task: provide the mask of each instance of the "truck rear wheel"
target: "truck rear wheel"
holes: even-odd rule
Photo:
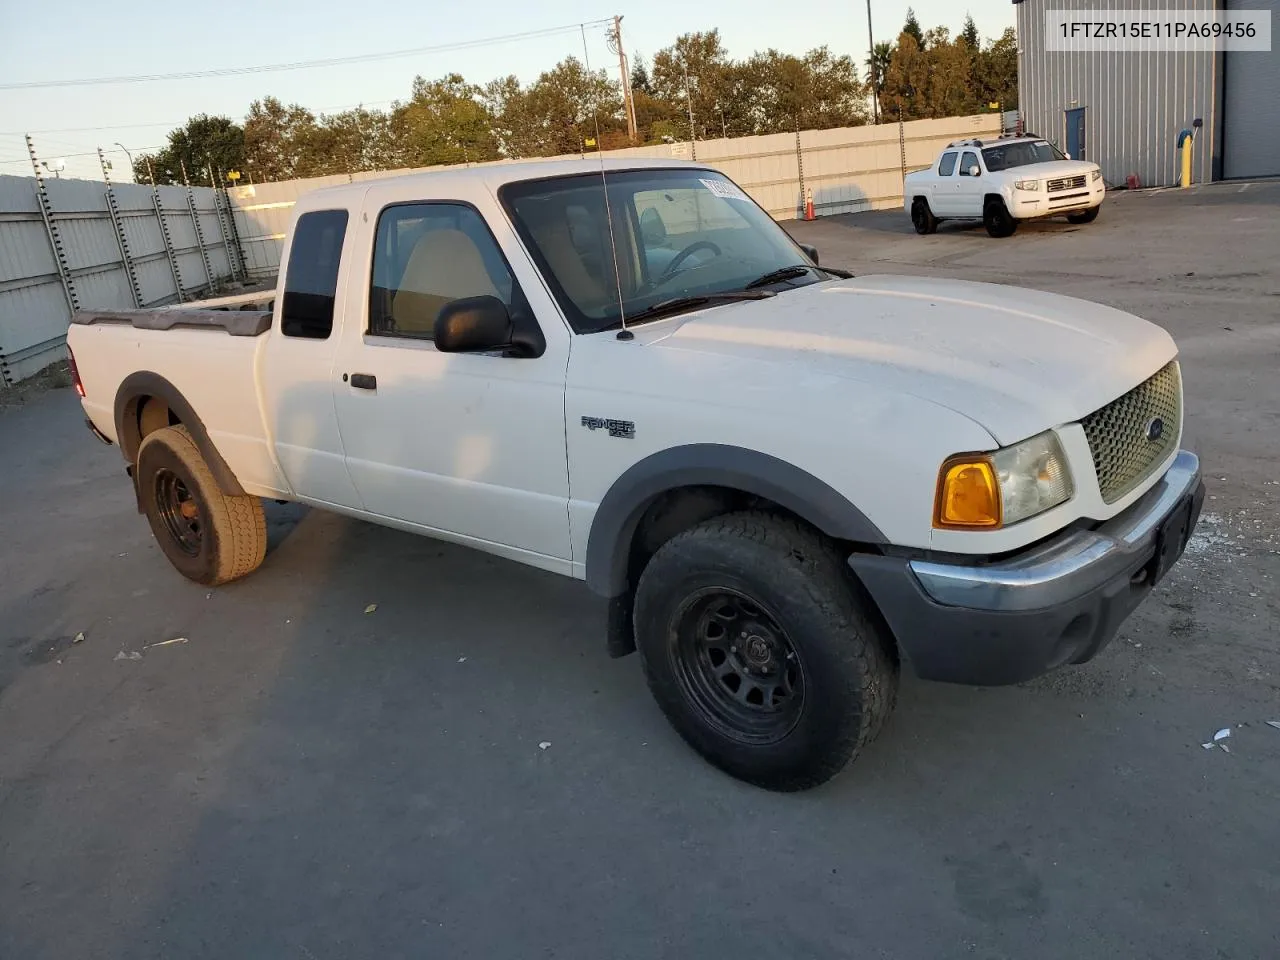
[[[917,233],[923,235],[933,234],[937,231],[938,220],[932,213],[927,200],[923,197],[917,197],[912,203],[912,223]]]
[[[259,567],[265,555],[267,537],[265,519],[259,498],[224,495],[185,426],[168,426],[146,435],[139,449],[136,476],[140,502],[159,545],[174,567],[187,578],[204,585],[218,585],[246,575]]]
[[[1003,200],[997,197],[989,197],[984,204],[983,217],[984,226],[991,237],[1002,238],[1010,236],[1016,231],[1017,221],[1009,212]]]
[[[752,511],[713,518],[664,543],[647,565],[636,590],[635,615],[636,640],[651,691],[677,732],[707,760],[739,779],[773,790],[792,791],[815,787],[838,773],[878,731],[893,708],[899,671],[890,642],[868,613],[870,602],[844,571],[841,559],[817,534],[794,521]]]

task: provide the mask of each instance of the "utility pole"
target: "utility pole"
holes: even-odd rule
[[[627,60],[621,33],[621,23],[623,16],[615,15],[613,19],[613,29],[607,34],[609,48],[618,55],[621,81],[621,88],[624,100],[624,111],[627,120],[629,141],[634,144],[638,138],[637,122]]]
[[[878,75],[878,68],[872,31],[871,0],[867,0],[868,37],[869,47],[869,66],[871,77],[873,100],[873,123],[879,123],[878,100],[878,90],[881,79]]]
[[[692,105],[690,81],[688,70],[687,56],[681,60],[684,69],[685,85],[685,90],[687,103],[690,133],[689,134],[691,149],[691,159],[696,160],[696,139],[694,115]]]

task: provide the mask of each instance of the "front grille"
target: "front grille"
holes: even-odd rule
[[[1076,189],[1086,187],[1086,177],[1082,175],[1080,176],[1070,177],[1048,180],[1047,186],[1049,193],[1070,189]]]
[[[1088,441],[1102,497],[1105,503],[1112,503],[1129,492],[1163,462],[1178,442],[1181,414],[1182,393],[1179,367],[1176,361],[1172,361],[1150,378],[1124,395],[1081,420]]]

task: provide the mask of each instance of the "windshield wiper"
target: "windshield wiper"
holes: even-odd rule
[[[652,319],[688,308],[692,308],[714,303],[744,300],[760,300],[776,296],[776,292],[763,290],[738,290],[677,297],[662,301],[635,313],[626,315],[626,325]]]
[[[776,269],[766,273],[746,284],[743,290],[748,290],[798,278],[807,274],[813,268],[807,265],[795,264]]]
[[[849,279],[854,275],[847,271],[819,265],[809,265],[795,264],[776,269],[766,273],[745,285],[744,289],[748,290],[802,277],[811,270],[822,272],[840,279]]]

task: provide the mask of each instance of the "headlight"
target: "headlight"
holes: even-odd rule
[[[1100,180],[1102,176],[1100,169],[1094,169],[1091,173],[1091,182],[1096,182]]]
[[[1067,460],[1055,433],[1049,431],[990,454],[961,455],[947,460],[940,471],[934,511],[934,525],[940,528],[963,529],[992,529],[1013,524],[1038,514],[1068,500],[1073,495],[1073,484]]]
[[[1039,191],[1040,181],[1036,180],[1019,180],[1014,183],[1015,189],[1025,191],[1034,192]]]

